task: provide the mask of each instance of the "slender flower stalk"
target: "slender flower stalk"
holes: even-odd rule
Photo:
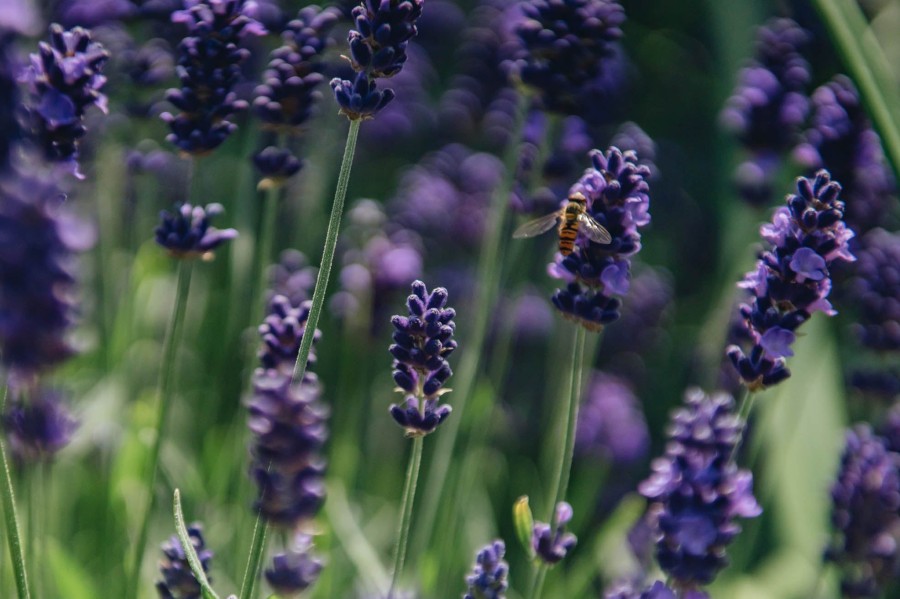
[[[394,552],[393,569],[391,584],[388,592],[387,599],[392,599],[403,571],[406,554],[408,537],[412,518],[413,506],[421,462],[424,440],[423,436],[418,436],[413,439],[413,446],[405,479],[401,509],[401,515],[398,527],[397,539]]]
[[[3,475],[3,480],[0,486],[0,499],[2,506],[6,535],[14,573],[18,599],[30,599],[30,595],[25,558],[21,538],[21,533],[16,512],[14,490],[10,474],[9,461],[4,436],[0,434],[0,459],[2,459]],[[8,386],[4,385],[3,401],[0,409],[5,408]]]

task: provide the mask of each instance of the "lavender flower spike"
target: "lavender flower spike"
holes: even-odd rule
[[[610,244],[603,245],[590,241],[580,230],[573,253],[566,256],[557,253],[555,262],[548,267],[549,274],[566,282],[568,287],[556,291],[552,300],[557,309],[567,318],[595,333],[619,318],[620,300],[616,297],[628,293],[631,267],[629,259],[641,249],[639,228],[650,223],[649,204],[649,188],[646,179],[650,174],[649,168],[638,163],[637,155],[630,151],[623,152],[612,146],[604,153],[594,149],[590,154],[592,165],[570,190],[570,194],[581,193],[587,200],[587,213],[607,229],[612,238]]]
[[[660,566],[683,590],[709,584],[727,563],[725,548],[741,530],[733,520],[737,517],[749,518],[757,516],[762,512],[752,493],[752,473],[738,469],[732,455],[744,425],[734,413],[733,397],[723,393],[709,396],[698,389],[691,389],[685,395],[686,406],[674,412],[669,430],[669,441],[664,456],[652,462],[652,475],[639,486],[639,492],[650,500],[649,521],[656,537],[656,555]]]
[[[813,180],[802,178],[797,179],[797,193],[787,196],[786,205],[776,210],[772,222],[761,227],[761,235],[772,247],[761,254],[755,270],[748,273],[739,286],[751,292],[750,302],[740,305],[740,312],[751,347],[729,346],[727,353],[743,382],[752,392],[781,382],[790,376],[784,360],[793,354],[791,347],[796,335],[795,330],[819,310],[830,316],[836,313],[827,299],[831,289],[830,265],[836,261],[855,261],[847,243],[855,234],[843,223],[844,203],[838,200],[842,186],[830,179],[829,173],[822,169]]]
[[[393,376],[398,391],[405,394],[407,400],[401,405],[393,404],[389,410],[396,422],[406,429],[407,436],[422,436],[432,432],[448,417],[452,409],[447,404],[439,405],[439,397],[450,390],[442,387],[453,373],[446,359],[456,348],[457,344],[453,337],[455,330],[455,310],[446,307],[448,291],[440,286],[428,292],[424,282],[416,280],[412,285],[412,294],[407,298],[408,316],[393,315],[391,321],[395,329],[389,350],[393,357]]]
[[[416,21],[422,15],[423,0],[365,0],[352,11],[355,27],[348,34],[350,53],[349,59],[352,67],[358,74],[353,82],[336,78],[330,82],[341,113],[351,120],[371,119],[394,98],[393,90],[378,91],[375,79],[392,77],[399,73],[407,59],[406,52],[409,40],[417,34]]]
[[[294,539],[293,546],[284,553],[277,554],[273,557],[272,567],[264,571],[266,580],[278,596],[285,599],[297,597],[305,590],[315,583],[323,567],[322,562],[311,554],[312,545],[310,536],[299,532]]]
[[[195,578],[192,572],[185,553],[177,536],[173,535],[167,542],[162,545],[163,557],[160,561],[160,570],[164,579],[156,583],[156,588],[159,594],[160,599],[200,599],[202,591],[199,583]],[[204,571],[208,575],[210,564],[213,554],[210,550],[206,549],[201,524],[195,523],[189,526],[187,531]]]
[[[466,579],[468,590],[462,599],[504,599],[508,584],[507,580],[509,565],[503,558],[505,553],[505,545],[503,541],[498,539],[483,548],[478,552],[472,572]]]
[[[15,401],[10,403],[0,417],[3,429],[13,454],[18,460],[31,462],[50,459],[53,455],[68,444],[77,424],[57,392],[41,390],[29,397],[29,402]]]
[[[158,244],[168,249],[172,256],[181,259],[199,257],[209,261],[213,256],[213,250],[225,242],[238,236],[238,232],[233,229],[220,230],[211,226],[210,219],[222,213],[224,209],[220,204],[215,203],[202,207],[184,203],[179,206],[171,213],[163,210],[160,214],[161,223],[155,231],[155,237]]]
[[[565,526],[572,519],[573,513],[571,505],[566,502],[559,502],[556,507],[554,519],[554,523],[550,524],[539,522],[534,523],[532,534],[532,547],[538,560],[548,565],[553,565],[561,561],[576,544],[577,540],[576,536],[569,532],[565,532]]]

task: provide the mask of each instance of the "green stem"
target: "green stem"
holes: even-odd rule
[[[740,450],[745,440],[749,417],[756,395],[756,394],[744,388],[742,397],[739,401],[737,414],[742,426],[740,435],[731,453],[730,461],[735,461]],[[755,454],[749,464],[752,468],[752,461],[755,461]]]
[[[900,133],[891,108],[900,106],[900,97],[895,90],[888,63],[880,47],[872,37],[865,17],[856,3],[843,0],[813,0],[831,34],[836,45],[843,56],[846,67],[859,87],[862,100],[866,106],[881,137],[884,147],[896,174],[900,175]]]
[[[268,524],[260,511],[257,516],[250,550],[247,564],[241,586],[240,599],[249,599],[252,597],[259,568],[265,546],[265,542],[267,534]]]
[[[2,494],[2,506],[8,545],[13,567],[18,599],[30,599],[28,579],[15,504],[15,498],[4,436],[0,434],[0,458],[2,458],[3,474],[3,483],[0,487],[0,494]],[[5,386],[0,410],[5,408],[8,386]]]
[[[137,598],[141,566],[149,532],[149,526],[155,502],[156,495],[154,490],[172,397],[172,388],[176,358],[183,327],[189,293],[193,261],[188,259],[178,261],[177,287],[173,314],[164,341],[163,354],[158,386],[159,392],[156,434],[151,451],[146,482],[146,488],[148,495],[132,564],[130,591],[128,596]]]
[[[394,564],[391,585],[386,599],[391,599],[402,574],[406,553],[407,543],[411,522],[415,494],[423,450],[423,436],[418,436],[413,439],[413,446],[408,467],[404,486],[402,506],[394,558]]]
[[[532,582],[530,589],[529,599],[538,599],[540,597],[548,569],[549,569],[547,565],[541,562],[536,562],[536,568],[534,568],[531,578]]]
[[[351,120],[344,152],[340,169],[326,236],[321,262],[311,303],[310,312],[305,326],[307,331],[315,331],[323,306],[339,233],[344,204],[347,192],[352,165],[361,120]],[[302,380],[307,368],[307,364],[313,340],[315,334],[303,335],[293,373],[293,381]]]
[[[437,442],[426,483],[426,488],[414,543],[416,554],[424,552],[430,542],[441,499],[444,495],[444,487],[467,402],[472,392],[483,356],[483,347],[494,304],[500,288],[500,257],[505,254],[502,250],[509,236],[506,226],[510,195],[514,180],[516,162],[529,101],[528,95],[519,93],[514,128],[510,143],[506,150],[504,163],[505,167],[504,179],[494,192],[484,240],[478,263],[475,287],[473,328],[468,336],[468,346],[463,355],[455,384],[453,417],[448,420]]]
[[[256,261],[254,267],[254,275],[251,280],[254,287],[251,298],[253,302],[253,309],[251,313],[251,324],[255,325],[261,321],[265,308],[264,298],[266,290],[266,267],[271,262],[275,233],[279,201],[281,197],[281,186],[274,186],[266,190],[263,208],[262,221],[256,245]]]
[[[195,579],[201,587],[203,593],[204,599],[219,599],[209,582],[190,536],[186,527],[182,509],[179,489],[175,489],[173,499],[173,510],[176,528],[176,532],[185,555]]]

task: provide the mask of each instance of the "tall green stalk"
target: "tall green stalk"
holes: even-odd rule
[[[252,542],[247,564],[241,586],[240,595],[240,599],[249,599],[252,597],[261,561],[266,539],[268,526],[260,511],[257,515],[254,530]]]
[[[140,578],[140,571],[149,532],[149,526],[155,504],[156,495],[154,490],[162,447],[167,427],[168,415],[171,406],[173,379],[178,347],[181,339],[188,300],[193,263],[190,259],[178,260],[177,287],[173,313],[164,341],[162,362],[158,385],[159,392],[156,430],[156,434],[151,451],[145,486],[148,496],[136,545],[127,597],[137,598]]]
[[[419,523],[413,545],[417,553],[425,552],[430,542],[441,499],[444,495],[444,487],[464,413],[467,400],[472,393],[483,357],[483,350],[491,312],[500,288],[500,257],[504,255],[503,249],[509,235],[506,227],[510,194],[512,189],[519,146],[530,97],[523,93],[519,93],[514,129],[504,157],[505,171],[503,181],[494,192],[477,269],[474,300],[471,305],[475,307],[473,325],[468,338],[468,347],[464,353],[454,388],[453,418],[448,419],[438,439],[429,470]]]
[[[393,595],[403,571],[407,547],[408,536],[412,519],[413,506],[423,450],[424,437],[418,436],[413,439],[413,446],[407,471],[404,487],[400,518],[394,556],[394,564],[391,585],[386,599],[392,599]]]
[[[0,433],[0,458],[2,458],[3,480],[0,486],[0,500],[2,500],[2,507],[8,546],[12,562],[18,599],[30,599],[30,594],[25,559],[21,539],[21,534],[16,513],[15,498],[4,436]],[[4,410],[8,392],[8,386],[4,385],[3,399],[0,403],[0,411]]]

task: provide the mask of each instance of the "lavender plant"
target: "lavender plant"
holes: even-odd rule
[[[507,580],[509,567],[508,563],[503,559],[505,554],[505,543],[501,540],[496,540],[479,550],[475,559],[475,564],[470,575],[466,576],[467,592],[463,595],[463,599],[504,599],[509,585]]]
[[[160,599],[201,599],[202,588],[192,572],[183,548],[178,537],[174,535],[161,546],[163,556],[160,561],[159,568],[163,579],[155,584]],[[202,526],[198,523],[193,523],[187,529],[188,535],[198,556],[204,572],[208,573],[213,555],[212,551],[207,549],[202,532]]]

